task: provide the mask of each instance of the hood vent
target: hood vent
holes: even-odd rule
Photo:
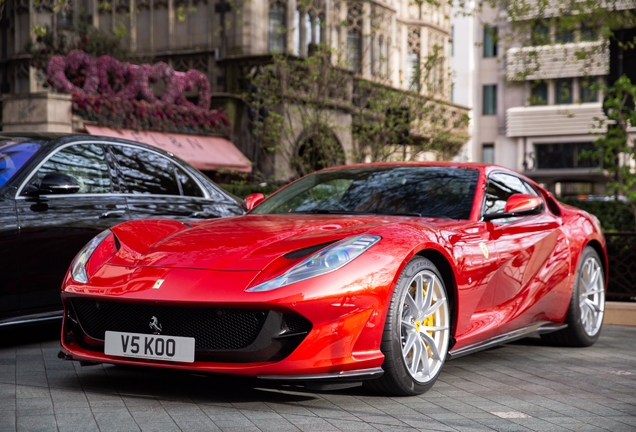
[[[334,243],[340,239],[335,240],[319,244],[301,249],[287,253],[282,257],[289,259],[294,259],[303,258],[312,254],[333,243]]]

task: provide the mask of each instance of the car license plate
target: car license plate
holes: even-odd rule
[[[104,352],[108,355],[129,357],[192,363],[194,361],[195,347],[195,339],[193,338],[162,335],[155,335],[106,331],[105,336],[105,347]]]

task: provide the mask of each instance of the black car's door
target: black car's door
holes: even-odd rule
[[[130,217],[134,219],[141,218],[165,217],[181,220],[206,219],[226,216],[227,211],[213,198],[208,196],[194,178],[176,163],[158,152],[138,147],[123,144],[109,146],[119,165],[119,176],[122,181],[122,188],[126,193],[126,199]]]
[[[18,274],[17,267],[18,229],[14,198],[8,194],[15,194],[15,189],[13,188],[4,196],[0,197],[0,316],[15,310],[19,309],[19,293],[20,287],[17,278]]]
[[[48,156],[34,171],[16,199],[16,207],[20,230],[19,264],[20,296],[20,309],[26,310],[59,308],[61,304],[59,291],[63,277],[74,257],[89,240],[103,230],[128,219],[125,198],[116,192],[113,178],[114,170],[109,168],[104,148],[99,144],[87,142],[73,144],[61,147]],[[26,190],[37,188],[44,176],[50,173],[61,173],[73,177],[80,185],[80,190],[72,194],[52,194],[26,197]]]

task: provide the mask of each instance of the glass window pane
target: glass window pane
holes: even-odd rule
[[[411,51],[407,55],[406,80],[408,87],[412,89],[420,89],[420,58],[419,53]]]
[[[579,85],[581,102],[598,102],[598,91],[597,87],[598,81],[596,77],[585,78],[583,77],[579,79]]]
[[[139,194],[181,195],[180,186],[176,178],[176,166],[166,158],[156,153],[133,147],[125,146],[111,146],[118,162],[121,176],[126,185],[127,193]]]
[[[556,104],[571,104],[573,100],[572,97],[572,78],[565,78],[563,79],[558,79],[556,82]]]
[[[4,185],[39,149],[41,145],[37,143],[13,141],[9,139],[10,140],[0,140],[0,186]]]
[[[190,175],[185,172],[182,168],[176,166],[176,174],[180,184],[184,196],[203,197],[205,196],[197,184]]]
[[[548,85],[546,81],[540,80],[531,83],[531,99],[530,101],[531,105],[547,105],[548,97]]]
[[[485,163],[490,164],[494,164],[494,144],[483,144],[482,149],[482,162]]]
[[[484,28],[483,56],[487,58],[490,57],[497,57],[497,27],[491,27],[487,25]]]
[[[479,172],[475,169],[431,166],[425,167],[379,167],[356,167],[316,173],[294,183],[259,206],[251,213],[258,214],[276,214],[294,212],[311,212],[317,210],[328,210],[345,213],[406,214],[417,214],[458,219],[469,219],[472,208]]]
[[[509,197],[515,194],[528,194],[538,196],[535,190],[525,182],[515,176],[501,173],[494,173],[489,178],[486,192],[485,209],[484,214],[490,214],[503,212],[507,201]]]
[[[550,43],[550,36],[549,27],[547,22],[543,20],[539,20],[532,25],[532,29],[531,40],[532,45],[545,45]]]
[[[46,174],[53,173],[59,173],[68,175],[77,180],[80,185],[79,194],[90,194],[111,193],[111,184],[108,167],[105,160],[103,148],[97,144],[82,144],[80,145],[74,145],[63,149],[54,154],[38,171],[30,183],[39,185]]]
[[[497,96],[496,85],[483,85],[483,115],[493,115],[497,113]]]
[[[352,71],[359,73],[361,72],[362,44],[362,40],[361,33],[356,30],[350,30],[347,34],[347,62],[348,68]]]
[[[300,17],[301,12],[298,10],[295,11],[294,20],[294,51],[296,55],[300,55],[301,53],[300,38],[300,34],[301,30],[300,25],[301,22]]]
[[[283,4],[276,2],[271,5],[269,9],[269,52],[283,52],[286,47],[286,8]]]
[[[583,23],[581,28],[580,35],[580,40],[584,42],[587,41],[594,41],[598,39],[598,29],[595,27],[587,26]]]

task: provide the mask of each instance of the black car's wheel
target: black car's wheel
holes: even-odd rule
[[[605,280],[603,268],[598,254],[592,247],[588,246],[584,250],[579,261],[570,303],[564,323],[568,324],[568,328],[552,333],[541,335],[542,339],[551,344],[563,346],[582,347],[589,346],[595,343],[599,336],[604,315],[605,299]]]
[[[450,334],[450,314],[447,293],[439,272],[433,263],[425,258],[417,256],[406,265],[398,281],[389,306],[381,345],[381,349],[385,356],[383,367],[384,373],[381,378],[366,382],[368,387],[379,392],[400,395],[414,395],[421,394],[430,389],[438,377],[447,354]]]

